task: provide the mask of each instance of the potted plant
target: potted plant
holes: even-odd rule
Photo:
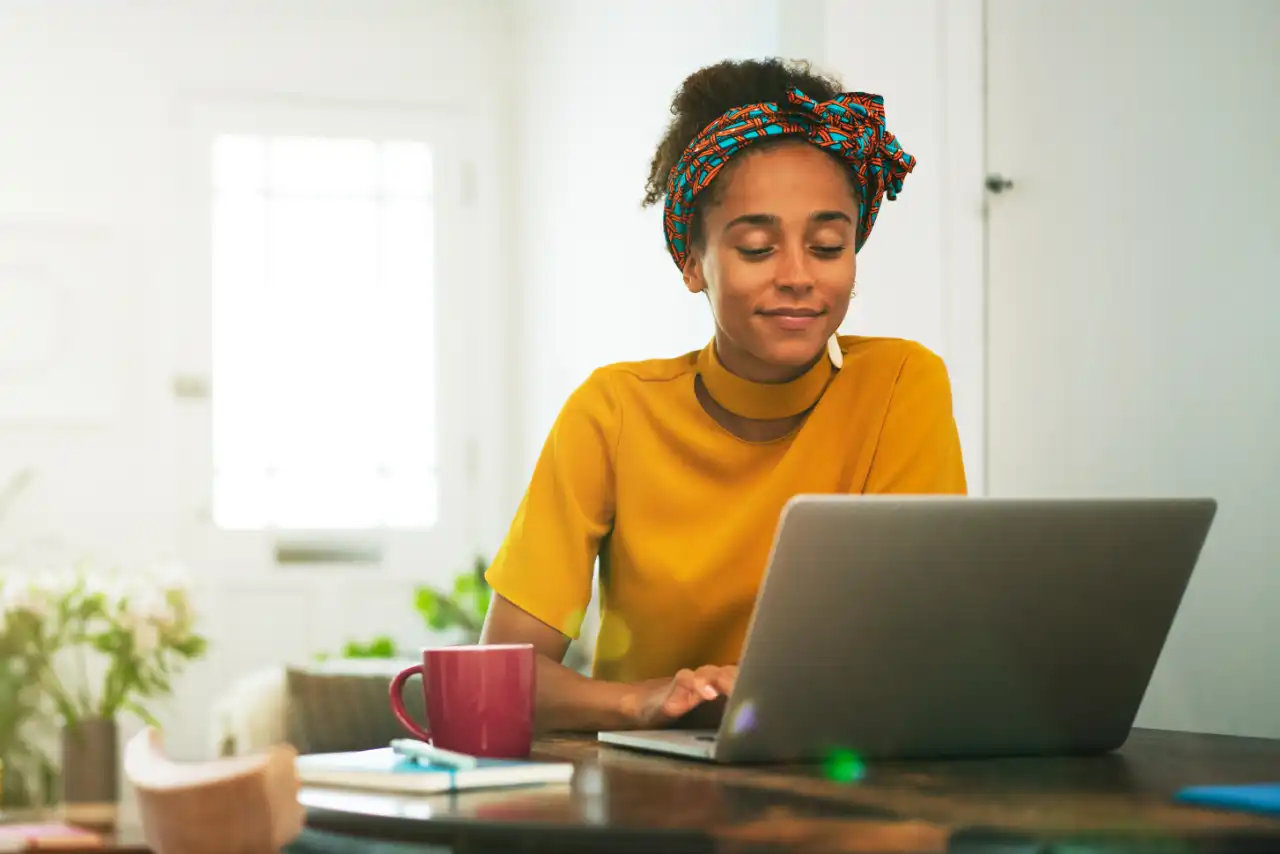
[[[61,726],[61,794],[70,820],[96,824],[113,824],[118,797],[118,717],[131,712],[152,726],[159,725],[146,704],[172,692],[172,678],[190,661],[204,655],[206,639],[196,632],[185,577],[173,569],[133,572],[82,566],[72,571],[41,572],[9,578],[6,588],[22,613],[32,617],[33,647],[49,653],[40,659],[37,682]]]
[[[11,545],[0,551],[0,807],[28,807],[48,805],[56,796],[54,782],[55,768],[40,745],[48,733],[39,731],[47,718],[41,714],[43,697],[38,680],[52,651],[40,647],[40,616],[23,608],[22,589],[9,582],[22,558]],[[0,492],[0,523],[4,520],[11,508],[29,485],[33,477],[32,472],[24,469],[11,476]]]
[[[21,608],[11,589],[8,575],[0,572],[0,807],[32,807],[49,805],[56,800],[55,767],[40,746],[42,733],[36,732],[47,717],[41,714],[43,697],[39,678],[46,665],[48,651],[40,648],[39,641],[41,634],[38,615]]]

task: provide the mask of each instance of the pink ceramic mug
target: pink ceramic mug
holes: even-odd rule
[[[390,706],[402,725],[417,737],[440,748],[474,756],[515,759],[527,757],[531,751],[534,711],[535,673],[535,651],[531,644],[473,645],[422,649],[423,662],[402,670],[390,683]],[[429,727],[429,731],[411,718],[404,705],[403,692],[406,682],[414,675],[421,675]]]

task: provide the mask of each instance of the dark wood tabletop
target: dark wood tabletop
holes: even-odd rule
[[[310,789],[302,792],[311,830],[343,837],[405,841],[454,847],[457,851],[737,851],[912,852],[1273,851],[1280,852],[1280,819],[1187,806],[1173,802],[1173,793],[1188,785],[1280,781],[1280,741],[1136,729],[1120,752],[1093,757],[870,763],[857,781],[832,781],[826,768],[817,765],[725,767],[604,746],[587,737],[544,737],[535,745],[535,758],[574,761],[578,767],[572,784],[412,798]]]

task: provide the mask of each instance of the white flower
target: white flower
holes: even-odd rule
[[[0,612],[8,616],[20,612],[27,612],[39,618],[43,618],[48,615],[52,605],[46,589],[42,588],[38,581],[40,574],[26,571],[21,571],[14,573],[9,573],[5,579],[2,592],[0,592]]]
[[[137,655],[144,657],[151,655],[156,651],[159,645],[160,635],[158,627],[153,624],[144,622],[136,626],[133,631],[134,645],[134,650]]]
[[[164,590],[153,586],[140,586],[133,590],[124,604],[125,610],[122,617],[134,626],[166,627],[175,621],[176,615]]]

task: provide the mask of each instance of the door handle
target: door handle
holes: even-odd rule
[[[987,176],[984,183],[987,190],[993,193],[1002,193],[1013,188],[1014,184],[1012,180],[998,173],[992,173]]]

